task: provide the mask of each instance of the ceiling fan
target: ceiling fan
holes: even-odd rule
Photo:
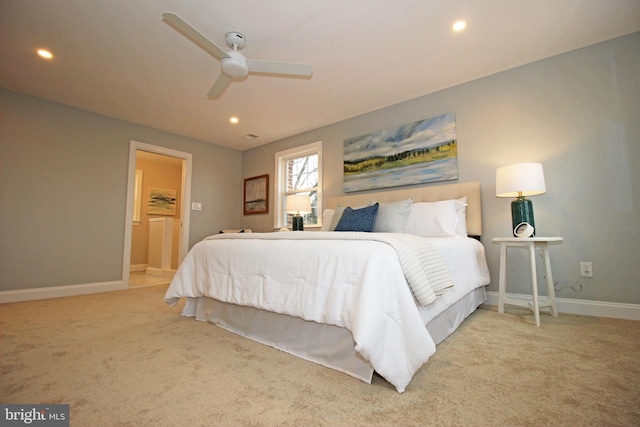
[[[301,76],[308,77],[312,75],[312,65],[293,63],[248,59],[238,51],[244,48],[246,43],[245,37],[240,32],[230,32],[226,34],[225,41],[231,50],[226,52],[217,45],[208,39],[179,17],[172,13],[163,13],[163,17],[166,23],[211,55],[221,61],[221,68],[222,72],[209,91],[207,96],[211,98],[219,98],[234,80],[246,76],[250,73],[264,73],[288,76]]]

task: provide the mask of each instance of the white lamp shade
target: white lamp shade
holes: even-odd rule
[[[537,195],[545,193],[546,189],[542,164],[538,163],[522,163],[501,167],[496,170],[496,197],[510,197],[529,196]]]
[[[286,197],[286,213],[295,213],[306,214],[312,212],[311,207],[311,200],[310,196],[306,195],[291,195]]]

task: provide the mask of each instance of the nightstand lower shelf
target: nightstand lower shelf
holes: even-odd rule
[[[524,301],[519,299],[511,298],[505,295],[502,300],[503,302],[503,307],[501,311],[499,307],[499,312],[502,313],[504,312],[504,304],[507,304],[515,306],[519,306],[530,309],[531,311],[535,311],[535,307],[533,301]],[[555,307],[553,303],[549,302],[542,302],[538,301],[538,309],[549,308],[553,314]],[[553,316],[557,318],[557,313]]]

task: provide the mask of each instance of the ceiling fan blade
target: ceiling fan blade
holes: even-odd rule
[[[189,39],[201,48],[216,58],[220,60],[225,57],[229,57],[226,52],[208,39],[175,14],[171,13],[163,13],[162,15],[166,23],[168,24],[181,34]]]
[[[258,73],[265,73],[289,75],[300,76],[311,76],[313,72],[311,65],[305,64],[270,61],[247,59],[249,70],[249,72]]]
[[[207,96],[210,98],[219,98],[225,91],[229,87],[233,80],[231,77],[223,73],[222,72],[211,88]]]

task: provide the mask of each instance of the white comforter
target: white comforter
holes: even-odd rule
[[[207,297],[234,304],[249,306],[302,318],[311,321],[344,327],[351,331],[359,353],[370,363],[373,368],[400,392],[404,391],[414,374],[435,352],[435,345],[428,333],[421,318],[413,295],[405,277],[410,269],[408,277],[419,274],[414,262],[423,265],[416,256],[409,262],[399,260],[399,253],[407,255],[408,249],[419,243],[428,246],[427,240],[411,235],[387,235],[393,242],[370,233],[305,232],[301,233],[284,233],[216,235],[195,245],[182,263],[165,296],[166,302],[173,306],[181,298]],[[439,273],[435,280],[437,288],[448,282]],[[191,303],[186,305],[184,315],[194,316]],[[439,264],[430,257],[429,263]]]

